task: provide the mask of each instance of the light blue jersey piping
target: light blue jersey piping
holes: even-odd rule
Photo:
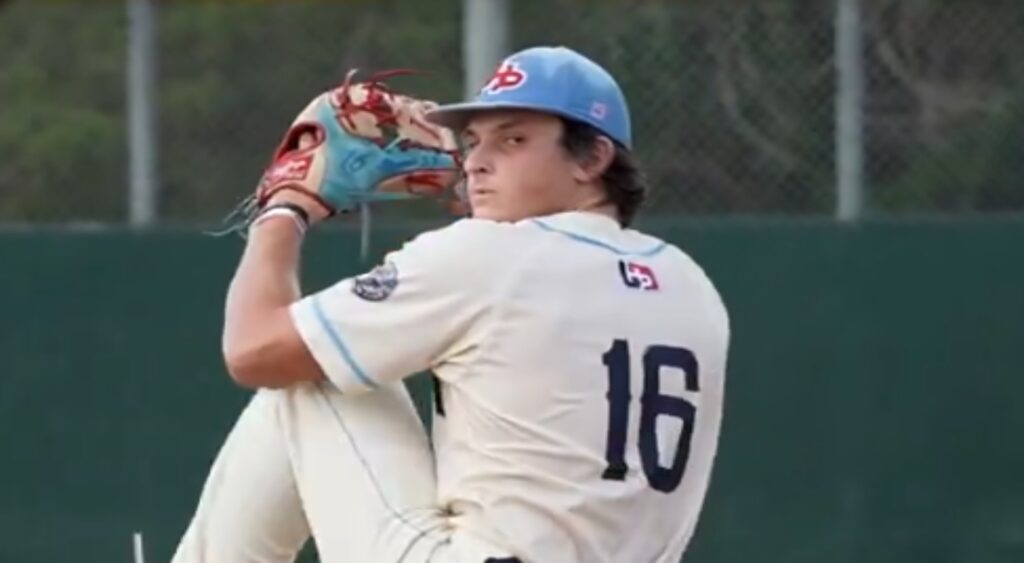
[[[362,368],[357,363],[334,326],[328,320],[320,304],[318,295],[314,295],[311,300],[312,306],[317,319],[333,344],[358,379],[365,385],[372,388],[377,388],[378,384],[370,378]]]
[[[644,251],[628,251],[617,248],[602,241],[560,229],[549,225],[538,219],[531,219],[532,223],[547,231],[558,233],[575,241],[605,249],[621,256],[632,256],[649,257],[657,254],[667,247],[667,243],[661,242],[651,248]]]

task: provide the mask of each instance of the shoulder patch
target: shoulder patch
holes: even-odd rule
[[[370,301],[381,301],[390,296],[398,284],[398,272],[396,267],[391,261],[376,267],[367,273],[353,279],[352,289],[353,293],[363,299]]]

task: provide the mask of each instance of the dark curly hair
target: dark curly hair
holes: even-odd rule
[[[631,152],[619,143],[612,141],[615,148],[615,153],[609,165],[600,178],[605,189],[607,197],[617,208],[619,221],[623,227],[628,227],[645,200],[649,189],[645,178]],[[563,131],[561,143],[570,156],[578,161],[583,162],[591,158],[595,144],[600,136],[606,136],[589,124],[562,117]]]

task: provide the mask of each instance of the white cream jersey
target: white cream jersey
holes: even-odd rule
[[[292,314],[299,332],[331,382],[346,394],[363,392],[429,369],[438,380],[433,435],[436,463],[438,504],[445,507],[450,527],[500,547],[528,563],[621,563],[678,562],[692,534],[707,489],[719,433],[729,332],[728,315],[717,292],[702,270],[680,249],[595,213],[569,212],[510,224],[469,218],[415,238],[369,274],[345,281],[294,304]]]

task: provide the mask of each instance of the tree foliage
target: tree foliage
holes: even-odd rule
[[[835,70],[832,3],[813,0],[726,1],[518,0],[512,2],[512,47],[563,43],[588,53],[616,74],[630,99],[639,155],[656,187],[652,210],[670,213],[829,213],[833,204]],[[339,80],[347,68],[417,67],[430,73],[403,80],[398,87],[447,102],[462,95],[460,0],[336,2],[164,2],[159,5],[158,101],[161,213],[171,221],[210,221],[251,188],[284,127],[309,98]],[[864,0],[866,102],[869,200],[874,209],[885,212],[1019,210],[1024,207],[1019,150],[1024,129],[1024,61],[1015,52],[1024,41],[1024,3],[1012,0]],[[122,3],[12,1],[0,9],[0,221],[122,220],[125,212],[127,158],[125,108],[127,18]]]

